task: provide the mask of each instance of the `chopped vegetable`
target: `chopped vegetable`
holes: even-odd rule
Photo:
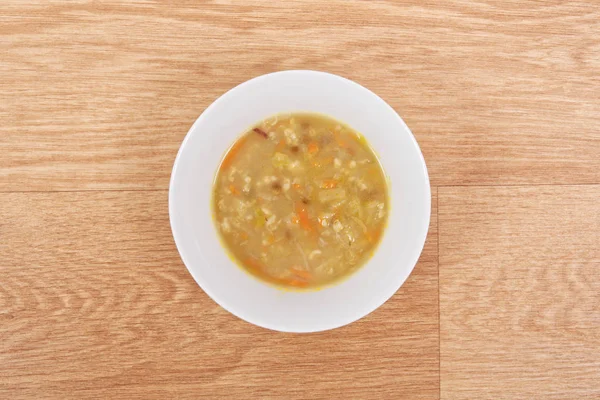
[[[262,273],[264,269],[264,267],[260,261],[253,257],[248,257],[245,261],[246,265],[250,267],[254,272],[258,273]]]
[[[240,193],[238,189],[232,184],[229,185],[229,189],[231,193],[231,194],[235,195],[239,195]]]
[[[313,276],[309,271],[301,269],[297,267],[292,267],[290,270],[293,275],[300,278],[305,280],[309,280],[313,278]]]
[[[265,225],[267,218],[264,212],[260,208],[256,208],[255,211],[255,226],[259,228],[263,227]]]
[[[303,288],[308,286],[310,284],[306,281],[295,279],[291,279],[289,280],[283,280],[284,283],[290,286]]]
[[[319,147],[317,143],[313,142],[312,142],[308,144],[308,152],[311,154],[313,154],[319,151]]]
[[[225,156],[221,164],[220,168],[221,170],[229,168],[240,151],[244,145],[246,140],[245,137],[243,137],[237,140],[234,144],[229,150]]]
[[[302,228],[307,231],[311,231],[313,230],[311,221],[310,221],[308,213],[306,206],[307,205],[302,202],[297,202],[296,205],[295,210],[296,208],[296,213],[299,219],[299,223]]]

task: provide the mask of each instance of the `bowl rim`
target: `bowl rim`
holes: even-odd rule
[[[369,89],[352,80],[332,73],[313,70],[293,69],[291,70],[281,70],[257,76],[247,80],[226,91],[213,101],[209,106],[205,108],[190,127],[181,143],[174,161],[169,182],[168,202],[169,220],[174,241],[179,254],[186,268],[203,291],[218,305],[235,316],[247,322],[267,329],[284,332],[303,333],[318,332],[338,328],[352,323],[368,315],[380,307],[386,302],[401,288],[412,273],[422,254],[426,241],[431,221],[431,184],[425,160],[420,147],[413,133],[400,116],[385,100]],[[208,116],[213,108],[247,85],[254,84],[258,81],[268,79],[274,75],[291,74],[299,74],[318,74],[333,79],[341,80],[356,87],[366,95],[370,96],[394,114],[397,121],[409,135],[411,141],[418,154],[424,179],[425,199],[425,213],[423,221],[425,227],[417,238],[418,250],[415,245],[414,255],[407,264],[409,268],[405,278],[399,281],[395,290],[380,297],[377,301],[372,303],[366,312],[358,312],[352,317],[317,329],[309,328],[305,330],[289,330],[274,323],[266,323],[248,318],[240,313],[221,300],[205,282],[200,275],[188,266],[191,261],[182,245],[183,241],[181,237],[182,232],[178,232],[174,209],[175,200],[174,189],[180,159],[188,142],[196,129]]]

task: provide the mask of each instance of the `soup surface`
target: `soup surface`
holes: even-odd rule
[[[348,275],[360,267],[372,254],[379,241],[386,223],[388,211],[387,187],[384,173],[374,153],[361,135],[339,122],[323,115],[298,113],[278,115],[261,122],[238,139],[224,156],[216,176],[213,195],[215,221],[228,250],[246,270],[263,280],[285,287],[305,288],[322,286]]]

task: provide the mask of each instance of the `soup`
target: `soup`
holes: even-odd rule
[[[299,113],[274,116],[256,125],[238,139],[224,156],[216,176],[213,193],[214,218],[225,246],[242,267],[260,279],[284,287],[307,288],[329,284],[356,271],[372,254],[379,242],[387,220],[388,206],[386,178],[378,159],[363,137],[344,124],[323,115]]]

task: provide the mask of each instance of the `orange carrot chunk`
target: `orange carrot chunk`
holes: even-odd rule
[[[288,280],[284,280],[284,283],[290,286],[299,287],[304,287],[308,286],[308,282],[301,280],[295,279],[292,279]]]
[[[305,230],[308,231],[312,231],[312,226],[305,204],[301,202],[297,202],[296,205],[296,213],[299,219],[300,226]]]
[[[284,140],[282,138],[278,143],[276,147],[276,151],[282,151],[285,147],[286,144]]]
[[[312,274],[308,271],[303,269],[300,269],[296,267],[292,267],[290,270],[292,274],[296,276],[297,277],[307,280],[311,280],[313,278]]]
[[[225,156],[221,164],[220,169],[222,170],[228,168],[232,163],[243,146],[245,142],[245,137],[243,137],[237,140],[234,144],[229,150]]]
[[[252,270],[256,273],[262,274],[264,268],[260,261],[253,257],[249,257],[245,260],[245,264]]]

